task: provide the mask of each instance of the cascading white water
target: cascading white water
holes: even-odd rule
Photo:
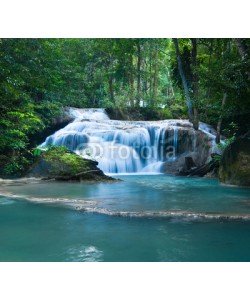
[[[161,172],[161,168],[164,162],[176,160],[178,148],[178,132],[180,127],[189,127],[192,131],[190,122],[186,120],[143,121],[126,121],[110,120],[104,109],[78,109],[70,108],[69,113],[74,119],[74,121],[52,135],[48,137],[41,147],[44,148],[50,145],[65,146],[76,153],[84,157],[97,160],[99,164],[97,166],[106,173],[112,173]],[[205,123],[202,130],[206,132]],[[166,157],[166,147],[168,147],[168,154]],[[165,137],[168,133],[169,138]]]
[[[173,146],[175,150],[175,154],[174,157],[176,158],[177,153],[178,149],[178,127],[174,127],[174,135],[173,142]]]

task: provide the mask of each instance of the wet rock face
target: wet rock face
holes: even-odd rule
[[[197,167],[201,166],[207,163],[211,160],[212,149],[212,145],[213,141],[203,132],[199,130],[197,131],[191,128],[182,127],[178,129],[178,142],[175,149],[175,159],[170,159],[165,162],[162,167],[162,172],[166,173],[175,174],[179,174],[186,166],[186,160],[188,156],[191,159]],[[165,136],[166,140],[166,146],[173,145],[173,137],[174,135],[172,131],[168,131]],[[167,151],[168,147],[165,147],[166,151]]]
[[[228,184],[243,186],[250,186],[250,139],[246,137],[244,138],[240,138],[236,140],[226,148],[222,156],[221,162],[219,170],[219,178],[221,182]]]
[[[180,155],[187,154],[187,155],[192,157],[196,165],[199,166],[206,163],[210,157],[212,146],[212,142],[207,135],[203,132],[198,130],[198,131],[187,129],[182,129],[178,138],[179,141],[177,150],[177,154]]]

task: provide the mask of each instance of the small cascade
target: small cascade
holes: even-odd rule
[[[178,150],[178,127],[174,127],[174,135],[173,140],[174,154],[174,158],[178,157],[177,156]]]
[[[157,173],[161,172],[162,166],[166,161],[173,161],[177,159],[179,154],[179,140],[181,131],[192,131],[194,136],[193,141],[196,145],[196,132],[192,129],[192,125],[186,120],[141,121],[126,121],[110,120],[104,109],[83,109],[69,108],[68,113],[75,119],[70,124],[48,137],[40,147],[45,148],[51,145],[61,146],[65,146],[72,151],[86,158],[98,161],[98,167],[106,173]],[[206,128],[203,122],[201,130],[205,132],[209,129],[208,135],[213,141],[215,137],[211,128]]]
[[[192,151],[195,151],[197,142],[197,136],[194,130],[193,134],[192,145]]]

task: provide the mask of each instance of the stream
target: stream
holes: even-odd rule
[[[246,188],[239,188],[220,185],[216,179],[179,177],[166,175],[116,175],[122,180],[115,183],[66,183],[46,182],[38,180],[0,181],[0,261],[250,261],[250,190]]]

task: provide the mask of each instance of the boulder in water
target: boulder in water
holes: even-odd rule
[[[228,184],[236,185],[241,186],[250,186],[250,137],[237,138],[233,143],[226,147],[223,153],[219,170],[219,178],[221,182]]]
[[[37,177],[45,179],[53,179],[57,180],[66,181],[72,180],[77,181],[89,180],[94,181],[109,181],[114,179],[110,177],[105,175],[97,166],[97,162],[83,158],[70,151],[65,147],[52,147],[45,151],[41,154],[28,172],[27,177]]]

